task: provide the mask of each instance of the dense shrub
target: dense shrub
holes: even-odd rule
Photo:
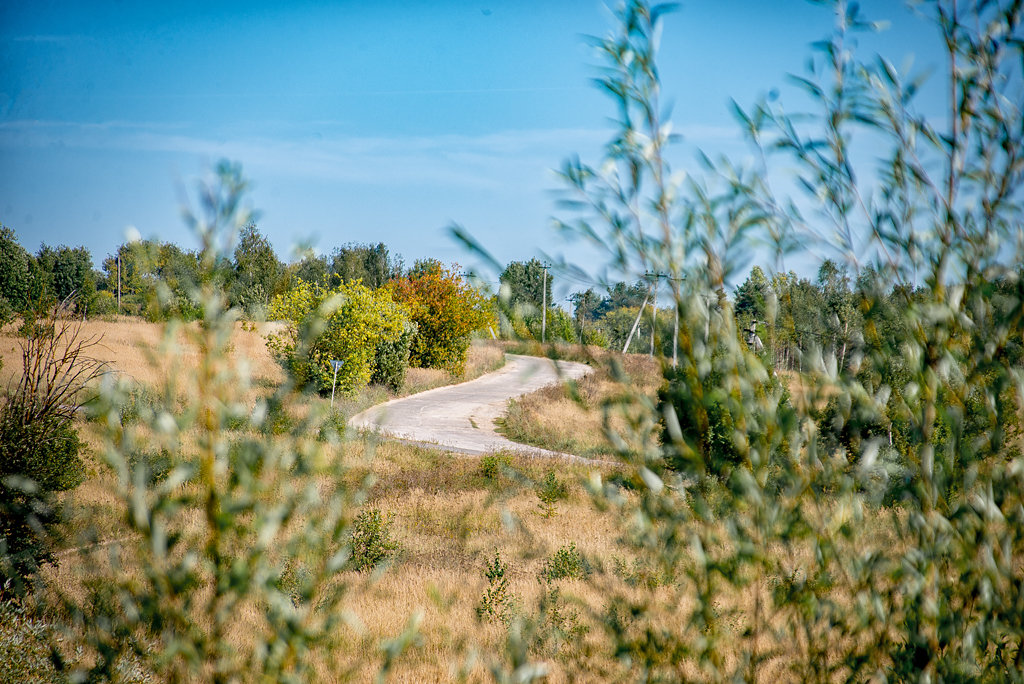
[[[599,329],[589,327],[585,327],[581,332],[582,343],[585,345],[592,345],[607,348],[610,346],[609,336]]]
[[[674,469],[692,474],[697,473],[725,478],[745,459],[744,443],[754,437],[750,432],[778,423],[789,425],[797,418],[789,402],[789,393],[775,375],[765,375],[761,381],[748,383],[740,393],[726,391],[723,381],[729,376],[749,372],[745,364],[733,365],[736,360],[728,355],[718,352],[712,355],[710,363],[699,366],[698,373],[705,372],[696,384],[690,371],[666,366],[664,370],[665,383],[659,390],[659,413],[662,417],[662,442],[668,445],[666,461]],[[768,413],[759,420],[746,423],[746,429],[736,420],[755,407],[769,406]],[[780,456],[787,443],[777,434],[777,439],[767,456],[774,458]]]
[[[395,345],[393,353],[383,355],[392,368],[394,356],[401,356],[401,340],[410,333],[407,309],[393,299],[388,289],[371,290],[357,281],[342,284],[332,290],[321,285],[299,281],[292,289],[272,299],[268,318],[285,322],[284,331],[268,335],[268,346],[287,366],[299,384],[311,386],[321,391],[331,391],[334,374],[330,360],[341,360],[343,364],[337,375],[337,389],[343,393],[366,385],[373,377],[380,345],[387,343]],[[301,342],[308,337],[312,342]]]
[[[360,512],[353,523],[350,541],[351,549],[350,563],[353,569],[362,572],[370,572],[390,559],[401,546],[393,536],[391,519],[383,515],[379,509],[369,508]]]
[[[589,562],[577,548],[575,542],[573,542],[556,550],[545,562],[538,576],[539,580],[547,582],[563,579],[573,579],[578,580],[585,579],[592,573],[592,568]]]
[[[375,384],[383,385],[396,392],[400,390],[404,384],[407,370],[410,359],[410,352],[413,341],[417,335],[417,327],[416,323],[406,322],[402,331],[396,338],[383,340],[377,345],[371,382]]]
[[[19,381],[0,406],[0,587],[18,594],[30,589],[29,583],[43,564],[55,563],[53,548],[63,514],[53,493],[76,488],[84,480],[84,465],[78,454],[82,446],[71,419],[84,401],[83,386],[98,375],[101,365],[86,355],[95,340],[81,338],[81,322],[70,321],[63,317],[67,310],[59,307],[47,318],[29,321],[23,328],[27,337],[22,340],[22,373]]]
[[[411,273],[389,284],[396,300],[407,305],[412,320],[418,325],[417,334],[412,343],[410,362],[413,366],[440,368],[457,375],[463,374],[471,333],[494,323],[487,299],[470,286],[455,270],[443,267],[438,261],[417,262]]]

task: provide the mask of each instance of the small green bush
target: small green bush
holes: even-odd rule
[[[615,557],[611,560],[613,564],[613,574],[620,578],[628,585],[632,587],[642,587],[648,589],[652,589],[670,584],[672,580],[671,573],[655,569],[652,564],[636,557],[631,564],[619,557]]]
[[[482,477],[489,480],[494,480],[503,474],[503,470],[511,466],[511,457],[507,454],[489,454],[481,457],[479,471]]]
[[[329,412],[317,431],[317,440],[324,443],[335,443],[340,442],[346,431],[346,420],[344,415],[336,411]]]
[[[42,684],[68,681],[56,672],[51,657],[51,645],[55,637],[53,625],[33,614],[25,604],[9,600],[2,600],[0,604],[0,682],[32,682]],[[0,587],[0,595],[7,593]]]
[[[295,425],[295,420],[288,411],[280,397],[275,395],[268,398],[266,404],[266,414],[258,426],[260,433],[267,436],[287,434]]]
[[[148,421],[152,416],[153,411],[161,404],[160,399],[151,389],[143,385],[136,384],[132,386],[125,402],[121,405],[119,414],[122,425],[136,424],[141,420]]]
[[[401,545],[393,538],[392,527],[392,520],[381,513],[379,509],[371,508],[362,511],[354,521],[350,540],[351,550],[350,566],[360,572],[372,571],[392,558]]]
[[[564,483],[560,482],[553,471],[549,471],[543,480],[538,483],[535,490],[539,500],[539,507],[543,516],[549,518],[557,514],[556,502],[567,497],[567,487]]]
[[[277,586],[279,590],[288,595],[293,605],[298,606],[309,601],[312,596],[313,576],[307,565],[302,561],[291,559],[286,564],[283,571],[278,579]]]
[[[52,492],[72,490],[84,480],[84,465],[79,456],[82,445],[72,424],[64,418],[53,418],[25,424],[16,417],[10,403],[0,410],[0,584],[21,594],[27,587],[26,582],[34,576],[42,566],[57,562],[52,550],[59,532],[59,525],[64,515]]]
[[[117,313],[117,301],[114,294],[105,290],[101,290],[96,292],[90,304],[87,314],[90,317],[94,317],[111,316]]]
[[[540,581],[548,582],[563,579],[586,579],[592,572],[592,566],[573,543],[560,547],[545,563],[538,577]]]
[[[143,481],[148,488],[165,480],[174,466],[169,453],[165,450],[155,451],[139,450],[129,454],[127,461],[129,468],[133,473],[137,468],[142,468]]]
[[[578,647],[582,638],[589,632],[589,628],[581,622],[579,611],[567,606],[559,587],[549,586],[541,598],[540,607],[540,619],[532,650],[539,655],[567,655],[566,650]]]
[[[517,601],[515,595],[509,591],[509,565],[501,560],[500,553],[495,551],[494,559],[486,562],[484,575],[488,582],[488,586],[475,609],[479,620],[490,622],[496,621],[508,626],[514,614]]]
[[[591,345],[606,348],[610,347],[610,341],[607,335],[601,330],[594,328],[584,328],[581,333],[582,343],[585,345]]]

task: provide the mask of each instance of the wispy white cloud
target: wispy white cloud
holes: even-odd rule
[[[181,154],[206,158],[228,158],[241,161],[254,176],[269,173],[301,179],[375,185],[400,183],[416,186],[445,186],[498,192],[546,185],[548,170],[559,163],[561,157],[575,151],[597,151],[608,133],[597,130],[529,130],[470,135],[347,137],[316,124],[316,134],[296,128],[283,136],[192,133],[187,125],[154,125],[114,121],[99,123],[74,123],[51,121],[11,121],[0,123],[0,147],[7,149],[61,147],[113,151]]]

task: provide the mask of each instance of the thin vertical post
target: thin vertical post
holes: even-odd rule
[[[545,265],[541,267],[543,272],[542,291],[542,344],[545,343],[546,337],[546,290],[547,272],[548,266]]]
[[[675,299],[675,315],[673,339],[673,349],[672,364],[673,368],[677,367],[678,359],[678,347],[679,325],[679,300],[678,293]]]
[[[121,265],[120,248],[117,253],[117,298],[118,314],[122,313],[121,312]]]
[[[650,356],[654,356],[655,337],[657,320],[657,305],[658,283],[658,274],[653,274],[653,279],[652,324],[650,347]]]
[[[335,398],[336,380],[340,364],[332,364],[334,367],[334,371],[332,383],[332,394],[330,407],[333,409],[334,400]]]

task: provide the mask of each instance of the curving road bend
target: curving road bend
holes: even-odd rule
[[[568,378],[577,379],[592,371],[586,364],[563,361],[555,362],[546,358],[507,354],[505,365],[499,370],[461,384],[437,388],[375,406],[351,418],[348,425],[356,429],[376,431],[384,435],[401,440],[468,454],[483,454],[498,450],[513,451],[531,455],[586,460],[578,457],[512,442],[495,431],[494,420],[505,414],[508,400],[556,383]]]

